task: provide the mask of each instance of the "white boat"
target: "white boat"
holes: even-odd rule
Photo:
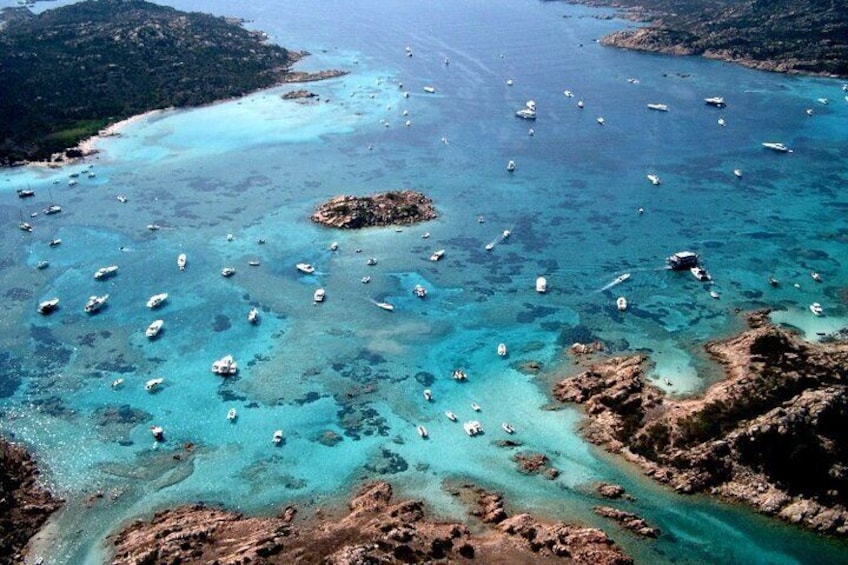
[[[257,267],[261,265],[261,263],[259,260],[253,259],[255,260],[249,260],[248,263],[249,266]]]
[[[512,79],[508,79],[506,82],[507,87],[508,86],[512,86],[514,85],[514,81]]]
[[[238,367],[232,355],[227,355],[212,363],[211,370],[212,372],[218,375],[227,376],[235,375],[238,371]]]
[[[228,266],[221,269],[221,276],[225,278],[228,278],[232,276],[236,273],[236,269],[233,267]]]
[[[19,198],[26,198],[33,197],[36,195],[35,194],[34,190],[30,189],[17,189],[16,192]]]
[[[374,266],[378,263],[377,262],[376,258],[371,257],[366,261],[366,265],[370,266]]]
[[[162,305],[169,297],[168,293],[160,293],[154,295],[150,297],[146,304],[149,309],[154,309]]]
[[[505,357],[507,354],[507,346],[503,343],[499,343],[497,347],[497,354],[501,357]]]
[[[180,253],[182,254],[179,254],[177,260],[177,264],[180,271],[185,270],[185,269],[187,262],[187,255],[184,253]]]
[[[461,369],[457,369],[452,372],[452,376],[454,380],[459,381],[463,381],[467,379],[467,376],[465,372]]]
[[[526,107],[518,110],[515,113],[516,116],[525,120],[536,120],[536,113],[535,108]]]
[[[438,261],[442,259],[445,253],[445,249],[440,249],[433,252],[430,257],[430,261],[434,261],[434,262]]]
[[[674,270],[682,270],[697,266],[699,262],[699,258],[696,253],[688,251],[680,251],[682,252],[677,252],[666,258],[666,261],[670,268]]]
[[[387,311],[391,312],[394,310],[394,306],[391,304],[387,302],[377,302],[376,305],[380,308]]]
[[[51,240],[48,245],[51,247],[55,247],[61,244],[62,242],[63,241],[59,238],[56,238],[56,239]]]
[[[605,125],[605,119],[602,117],[598,117],[596,120],[599,125]]]
[[[469,421],[464,423],[463,426],[464,429],[469,436],[474,436],[483,433],[483,429],[479,421]]]
[[[481,407],[476,402],[472,402],[470,405],[473,411],[479,412],[481,409]]]
[[[296,263],[296,269],[302,273],[306,274],[310,274],[314,273],[315,269],[311,264],[307,263]]]
[[[164,322],[162,319],[157,319],[149,325],[145,332],[146,337],[150,339],[157,337],[161,330],[163,326]]]
[[[369,276],[365,276],[363,277],[362,277],[361,281],[363,284],[367,284],[370,283],[371,279],[371,277]]]
[[[670,109],[669,108],[666,104],[658,103],[650,103],[646,105],[649,109],[659,111],[666,112]]]
[[[710,97],[705,99],[705,104],[715,106],[720,108],[726,106],[726,104],[723,97]]]
[[[432,86],[427,86],[423,87],[424,92],[431,94],[432,94],[436,92],[436,88]]]
[[[155,390],[163,383],[164,379],[162,378],[156,378],[148,380],[145,384],[145,391],[151,392]]]
[[[226,415],[228,421],[233,422],[237,419],[237,412],[235,408],[230,408],[227,413],[227,417]]]
[[[40,302],[38,308],[38,312],[44,315],[50,314],[58,307],[59,303],[59,298],[53,298],[51,299]]]
[[[151,433],[156,441],[164,441],[164,432],[162,426],[150,426]]]
[[[283,431],[281,430],[276,430],[273,434],[272,438],[272,442],[276,445],[279,445],[283,440]]]
[[[115,379],[111,384],[111,388],[116,389],[120,387],[121,387],[124,382],[124,378],[118,378],[120,379]]]
[[[632,276],[629,272],[625,272],[620,275],[614,280],[614,284],[619,284],[627,280]]]
[[[259,312],[257,308],[256,307],[252,307],[249,312],[247,318],[249,323],[254,324],[258,323],[259,316]]]
[[[659,176],[655,174],[649,174],[648,173],[647,178],[653,185],[659,185],[661,184],[661,180]]]
[[[428,433],[426,429],[423,425],[419,425],[418,427],[417,425],[417,430],[420,437],[424,438],[428,438]]]
[[[816,316],[823,316],[823,309],[820,303],[816,302],[813,302],[809,307],[810,311]]]
[[[122,203],[126,203],[128,200],[126,196],[122,195],[118,194],[120,195],[117,195],[117,200]]]
[[[516,168],[516,164],[514,160],[509,160],[506,168],[508,172],[514,172]]]
[[[426,401],[428,401],[428,402],[432,400],[432,393],[430,389],[426,389],[423,391],[423,395]]]
[[[95,313],[99,311],[107,301],[110,295],[106,294],[101,296],[90,296],[83,310],[87,313]]]
[[[457,417],[452,411],[448,410],[444,412],[445,415],[450,421],[455,422],[457,421]]]
[[[829,103],[829,99],[827,98],[821,97],[823,98],[817,98],[817,102],[818,102],[823,105],[828,105]]]
[[[690,268],[691,274],[698,280],[702,282],[708,282],[712,279],[710,275],[702,266],[694,266]]]
[[[485,250],[489,251],[493,250],[495,246],[495,242],[490,242],[486,244],[485,249]]]
[[[94,275],[94,278],[98,280],[102,280],[107,278],[117,273],[119,267],[115,265],[110,265],[112,266],[103,267],[97,270]]]
[[[547,290],[547,282],[545,277],[540,276],[536,280],[535,286],[536,292],[541,293],[545,293]]]
[[[155,224],[149,224],[147,225],[147,229],[151,231],[157,231],[161,229],[161,227],[159,224],[153,223]]]
[[[336,242],[332,242],[329,247],[329,250],[333,251],[337,251],[339,247],[338,243]]]
[[[768,149],[778,152],[789,153],[794,152],[784,144],[780,142],[763,142],[762,146]]]
[[[515,430],[513,426],[509,423],[508,422],[504,422],[501,426],[504,431],[509,434],[514,434]]]
[[[737,168],[733,170],[733,174],[738,178],[741,178],[743,175],[742,170]]]
[[[580,99],[577,103],[578,108],[583,109],[584,107],[584,102],[581,100]]]
[[[822,280],[820,274],[817,272],[814,271],[810,273],[810,275],[813,280],[817,282],[822,282]]]
[[[569,90],[564,90],[563,93],[565,97],[571,98],[573,97],[573,93]]]
[[[617,309],[620,311],[624,311],[628,308],[628,303],[625,297],[621,296],[617,298],[616,303]]]
[[[314,302],[317,303],[323,302],[325,298],[325,291],[323,288],[319,288],[314,291],[313,298]]]
[[[720,294],[718,291],[714,290],[710,290],[709,293],[710,297],[714,299],[720,299]]]
[[[420,284],[416,284],[412,291],[415,295],[422,299],[426,297],[427,293],[426,289],[421,285]]]
[[[717,122],[719,126],[724,127],[726,126],[726,122],[724,118],[719,118]]]
[[[42,210],[45,215],[50,215],[59,213],[63,210],[60,206],[56,205],[50,205],[46,208]]]
[[[20,222],[19,225],[19,229],[26,232],[32,232],[33,228],[32,225],[27,222]]]
[[[511,230],[507,229],[502,232],[502,238],[505,239],[509,238],[511,234]]]
[[[41,270],[46,268],[49,267],[49,261],[45,260],[40,260],[35,265],[36,269]]]

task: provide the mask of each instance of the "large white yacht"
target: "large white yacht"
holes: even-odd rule
[[[101,296],[90,296],[83,310],[87,313],[94,313],[98,312],[107,301],[109,297],[109,293]]]
[[[52,313],[58,306],[59,302],[59,298],[54,298],[40,302],[38,308],[38,312],[44,315]]]
[[[778,152],[789,153],[794,152],[789,148],[783,143],[779,142],[763,142],[762,146],[768,149]]]
[[[646,105],[649,109],[659,111],[666,112],[670,109],[669,108],[666,104],[658,103],[650,103]]]
[[[236,375],[238,369],[237,364],[232,355],[227,355],[212,363],[211,371],[217,375],[226,376]]]
[[[163,326],[164,322],[162,319],[157,319],[149,325],[145,332],[146,338],[153,339],[158,336]]]
[[[110,265],[112,266],[103,267],[97,270],[94,275],[94,279],[101,280],[108,278],[117,273],[118,269],[118,265]]]
[[[469,436],[474,436],[483,433],[483,428],[479,421],[473,420],[475,421],[469,421],[464,423],[463,426],[464,429]]]
[[[169,297],[168,293],[160,293],[154,295],[150,297],[146,304],[149,309],[154,309],[162,305]]]

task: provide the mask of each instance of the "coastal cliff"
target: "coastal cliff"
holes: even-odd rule
[[[59,508],[61,501],[52,496],[49,491],[39,484],[39,471],[34,461],[25,449],[0,437],[0,564],[23,562],[21,553],[31,537],[39,530],[53,512]]]
[[[749,330],[734,338],[707,343],[706,349],[724,368],[727,377],[709,388],[699,399],[667,399],[662,391],[644,381],[644,356],[616,357],[596,364],[576,376],[562,380],[554,387],[554,396],[560,401],[582,404],[588,414],[583,431],[588,440],[639,465],[646,474],[684,493],[704,492],[748,504],[762,512],[828,534],[848,537],[848,432],[844,426],[848,415],[848,387],[845,380],[848,363],[848,343],[809,344],[787,330],[769,324],[764,311],[748,316]]]
[[[342,229],[358,229],[367,227],[412,224],[436,218],[437,216],[432,200],[421,193],[409,190],[382,193],[363,197],[343,195],[335,197],[319,206],[311,217],[312,221],[326,226]]]
[[[807,0],[797,1],[779,0],[767,2],[756,0],[589,0],[575,3],[619,8],[624,16],[648,23],[648,27],[618,31],[601,39],[604,45],[678,55],[699,55],[768,71],[848,77],[848,2],[841,0],[822,2]]]
[[[557,524],[545,524],[526,514],[507,517],[500,495],[463,487],[464,494],[475,500],[481,527],[473,535],[465,524],[429,520],[422,501],[394,501],[391,486],[383,481],[365,485],[350,503],[348,514],[335,517],[325,516],[320,512],[303,523],[296,522],[296,510],[289,506],[279,516],[266,518],[248,517],[198,505],[182,507],[157,513],[150,521],[136,521],[112,538],[114,553],[111,562],[116,565],[147,563],[238,563],[354,565],[400,563],[532,563],[536,564],[573,563],[592,565],[624,565],[632,563],[602,531],[596,529]]]

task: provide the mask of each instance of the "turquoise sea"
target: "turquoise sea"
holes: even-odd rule
[[[651,378],[674,394],[697,393],[720,375],[702,353],[703,342],[740,331],[739,312],[770,306],[776,321],[796,327],[813,340],[846,326],[848,267],[848,103],[840,81],[756,72],[715,61],[642,54],[601,47],[595,40],[628,24],[603,11],[555,2],[488,0],[272,2],[268,0],[218,2],[168,1],[177,8],[238,17],[288,48],[311,51],[298,69],[347,69],[346,77],[303,85],[320,97],[307,103],[280,99],[293,84],[199,109],[163,111],[138,120],[96,144],[99,154],[60,169],[29,167],[0,171],[0,289],[5,303],[0,325],[0,432],[27,444],[42,462],[49,485],[69,501],[34,546],[47,563],[100,563],[106,558],[104,538],[124,521],[172,504],[203,501],[251,513],[273,513],[291,502],[308,509],[344,501],[363,479],[387,478],[401,495],[424,498],[438,516],[462,520],[466,510],[442,487],[446,479],[465,479],[503,492],[511,505],[551,518],[600,526],[640,563],[835,563],[848,561],[848,546],[707,498],[678,496],[584,442],[576,431],[581,416],[572,407],[548,411],[550,372],[569,369],[568,345],[599,339],[614,353],[644,351],[656,365]],[[364,194],[403,188],[419,190],[434,198],[440,217],[413,227],[337,232],[310,223],[315,205],[337,194]],[[664,532],[656,541],[642,541],[593,514],[595,481],[622,483],[637,500],[613,504],[641,515]],[[555,481],[517,473],[512,450],[497,447],[503,421],[512,422],[523,449],[544,452],[561,474]],[[696,251],[714,278],[712,286],[664,268],[666,255],[682,250]],[[209,372],[212,361],[232,353],[241,370],[226,380]],[[54,201],[62,213],[32,218],[32,234],[17,230],[18,222]],[[82,312],[88,296],[109,293],[108,306],[94,316]],[[532,98],[539,116],[532,124],[513,115]],[[61,307],[49,317],[36,313],[38,302],[56,296]],[[160,338],[148,341],[143,330],[157,317],[165,321]],[[116,277],[97,282],[92,273],[111,263],[120,267]],[[144,303],[155,293],[169,292],[168,302],[154,313]],[[517,369],[529,360],[542,363],[545,374],[532,377]],[[460,426],[478,418],[486,433],[471,439]],[[762,148],[762,141],[785,142],[794,152],[782,154]],[[155,445],[149,426],[162,425],[166,441]],[[549,293],[534,292],[536,276],[547,277]],[[311,297],[318,286],[326,289],[327,300],[316,306]],[[147,379],[165,379],[155,394],[144,390]],[[722,110],[703,103],[712,95],[726,98]],[[311,276],[294,269],[299,261],[316,266]],[[416,283],[429,290],[423,301],[410,292]],[[261,322],[251,326],[245,317],[255,305]],[[807,307],[820,301],[826,315],[816,318]],[[454,368],[465,368],[467,383],[451,379]],[[20,187],[37,191],[34,199],[17,199]],[[667,103],[669,112],[647,110],[647,103]],[[375,300],[395,304],[392,314],[374,306]],[[179,253],[188,254],[186,271],[176,269]],[[446,249],[443,261],[427,260],[435,249]],[[616,297],[627,297],[628,311],[616,310]],[[270,442],[276,429],[285,431],[281,446]],[[231,279],[219,275],[224,265],[237,268]],[[603,290],[625,271],[631,279]],[[509,347],[506,359],[495,353],[501,341]],[[430,439],[420,439],[416,426],[426,425]]]

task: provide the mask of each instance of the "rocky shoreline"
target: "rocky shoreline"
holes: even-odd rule
[[[40,474],[35,462],[25,449],[0,437],[0,563],[17,563],[23,561],[23,553],[30,538],[37,533],[52,513],[61,506],[62,501],[56,498],[39,483]]]
[[[110,539],[114,554],[110,562],[116,565],[146,563],[222,563],[311,564],[342,565],[392,563],[532,563],[536,564],[573,563],[592,565],[623,565],[632,563],[603,532],[598,529],[540,522],[527,513],[509,517],[504,510],[502,496],[463,484],[455,493],[476,506],[471,514],[480,520],[474,533],[463,523],[435,521],[428,517],[423,501],[394,501],[391,486],[385,482],[375,482],[364,486],[349,504],[348,514],[341,516],[325,516],[320,512],[305,521],[296,520],[296,508],[288,507],[275,517],[249,517],[200,505],[186,506],[157,513],[150,521],[137,520]]]
[[[337,196],[319,206],[311,216],[313,222],[329,227],[340,229],[359,229],[369,227],[397,225],[407,225],[435,219],[437,214],[432,200],[421,193],[410,190],[403,190],[376,194],[369,196],[353,196],[347,195]]]
[[[598,362],[578,375],[563,380],[554,386],[554,396],[562,402],[582,404],[587,415],[582,431],[589,441],[638,465],[645,474],[684,493],[708,493],[728,500],[746,503],[761,512],[829,535],[848,536],[848,436],[844,424],[848,415],[848,388],[845,381],[845,369],[848,365],[848,343],[811,344],[769,322],[765,311],[748,315],[749,330],[734,338],[707,343],[706,351],[724,367],[726,378],[710,387],[699,399],[672,399],[645,381],[645,356],[617,357]]]

